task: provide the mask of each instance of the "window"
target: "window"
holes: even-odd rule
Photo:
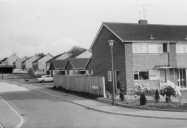
[[[167,43],[163,43],[163,50],[164,54],[166,52],[168,52],[167,45]]]
[[[133,47],[132,45],[133,49],[133,53],[162,53],[163,52],[163,48],[162,44],[147,43],[133,43]]]
[[[149,78],[149,72],[147,71],[142,71],[138,72],[135,72],[134,75],[134,80],[148,80]]]
[[[86,74],[86,71],[82,70],[82,71],[77,72],[80,74]]]
[[[138,72],[134,73],[134,80],[138,80],[139,76]]]
[[[65,75],[65,71],[59,71],[58,74]]]
[[[179,43],[181,44],[176,44],[176,53],[187,53],[187,44],[185,44]]]

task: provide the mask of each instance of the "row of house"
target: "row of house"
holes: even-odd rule
[[[35,56],[21,58],[19,57],[15,54],[13,54],[10,56],[1,60],[0,63],[1,66],[11,66],[15,69],[19,69],[28,71],[28,70],[32,69],[36,72],[40,73],[41,74],[45,74],[45,73],[47,70],[46,65],[46,61],[47,61],[53,57],[50,53],[46,54],[39,54],[33,55]]]
[[[87,66],[91,59],[91,53],[90,51],[83,48],[78,47],[74,47],[68,51],[62,53],[55,56],[51,55],[50,53],[44,54],[42,53],[36,54],[30,57],[27,57],[21,58],[14,54],[9,57],[5,58],[4,59],[0,61],[1,65],[8,65],[14,67],[15,69],[19,69],[27,71],[31,70],[34,71],[35,75],[49,74],[52,76],[57,73],[67,75],[90,74],[90,71],[87,70]]]
[[[88,50],[87,50],[83,48],[75,47],[70,50],[71,51],[65,52],[54,57],[48,61],[47,60],[47,64],[49,71],[49,72],[53,77],[53,75],[59,73],[57,74],[70,75],[87,75],[91,74],[91,71],[89,67],[92,55],[92,53]]]
[[[181,25],[170,25],[148,24],[147,20],[139,20],[138,23],[112,23],[106,22],[102,24],[89,50],[84,49],[80,48],[74,48],[67,52],[58,55],[53,57],[52,55],[48,54],[44,56],[40,56],[38,55],[25,59],[22,63],[25,69],[34,68],[32,69],[37,70],[43,72],[47,72],[53,76],[53,75],[57,73],[67,75],[87,75],[104,76],[106,81],[106,85],[110,86],[112,82],[108,80],[108,76],[112,69],[112,64],[113,64],[115,72],[117,79],[121,84],[120,88],[122,88],[127,93],[133,93],[134,89],[137,84],[152,88],[159,88],[161,83],[169,81],[182,88],[187,88],[187,26]]]

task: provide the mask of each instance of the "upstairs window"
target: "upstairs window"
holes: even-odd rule
[[[187,53],[187,44],[186,44],[178,43],[180,44],[176,44],[176,53]]]
[[[133,53],[162,53],[163,52],[163,48],[162,44],[147,43],[133,43],[132,48],[133,46]]]
[[[168,52],[168,48],[167,45],[168,47],[167,43],[163,43],[163,51],[164,53]]]

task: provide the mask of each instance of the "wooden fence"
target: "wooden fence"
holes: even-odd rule
[[[105,98],[105,81],[104,77],[92,76],[66,76],[58,74],[56,76],[55,74],[54,81],[54,86],[57,87],[61,87],[68,90],[73,91],[87,93],[92,94],[98,96],[104,96]]]

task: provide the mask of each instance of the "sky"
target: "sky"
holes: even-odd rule
[[[0,0],[0,58],[6,57],[12,55],[10,54],[16,53],[21,57],[25,56],[29,56],[42,52],[46,53],[50,52],[54,55],[61,53],[68,50],[73,46],[79,46],[85,48],[89,48],[91,45],[102,22],[113,22],[136,23],[141,18],[147,19],[149,24],[166,24],[187,25],[187,0]]]

